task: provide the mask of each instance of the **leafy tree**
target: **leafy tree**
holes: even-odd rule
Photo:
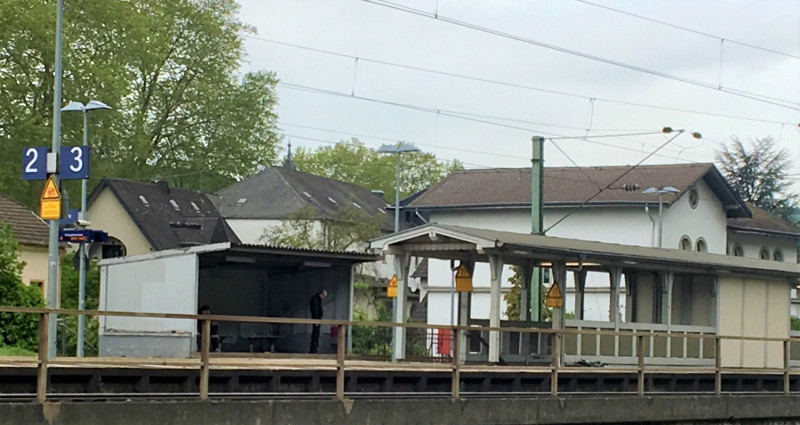
[[[21,275],[24,263],[18,260],[18,252],[19,246],[11,231],[11,226],[7,224],[0,224],[0,304],[8,306],[29,307],[43,307],[43,301],[41,293],[38,288],[26,285],[22,282]],[[35,352],[38,348],[38,315],[18,313],[8,313],[2,312],[0,316],[0,346],[12,346]]]
[[[241,75],[237,73],[244,54],[242,36],[255,30],[239,20],[236,0],[72,0],[65,2],[63,48],[63,101],[102,100],[114,109],[90,113],[90,135],[93,148],[92,175],[97,179],[108,176],[138,179],[164,178],[175,185],[212,191],[275,161],[278,138],[274,110],[277,101],[274,74],[263,72]],[[0,182],[0,190],[33,207],[42,184],[20,182],[20,153],[25,146],[49,146],[52,132],[52,115],[56,0],[0,0],[0,99]],[[82,118],[80,113],[63,113],[62,118],[62,143],[81,144]],[[78,194],[78,182],[68,182],[67,189]]]
[[[332,250],[344,250],[356,243],[370,239],[380,235],[380,224],[384,218],[378,215],[370,216],[362,210],[353,206],[345,205],[330,218],[321,217],[315,207],[304,207],[289,216],[278,226],[266,229],[261,239],[273,245]]]
[[[774,141],[770,136],[750,142],[749,149],[737,138],[733,138],[731,146],[725,146],[722,151],[717,152],[716,158],[724,175],[735,191],[742,199],[783,218],[790,218],[793,212],[798,207],[798,195],[791,191],[791,182],[787,179],[791,164],[789,153],[786,149],[777,150]]]
[[[508,282],[512,285],[511,289],[503,295],[506,305],[506,315],[509,320],[521,320],[522,318],[520,307],[521,288],[522,280],[521,269],[517,266],[511,266],[513,274],[508,278]],[[543,321],[552,321],[552,308],[546,307],[542,304],[540,310]],[[540,288],[540,293],[539,300],[544,300],[547,288],[543,284]]]
[[[60,307],[68,309],[78,309],[79,293],[79,271],[75,269],[73,261],[77,253],[71,253],[64,256],[61,261],[61,289],[60,293],[61,299]],[[86,276],[85,309],[90,310],[96,310],[99,305],[100,274],[96,263],[91,261]],[[75,355],[77,351],[77,341],[78,317],[74,315],[58,317],[63,320],[63,325],[58,327],[58,332],[65,332],[66,347],[61,347],[62,354]],[[85,355],[96,355],[98,343],[98,320],[96,316],[85,316]]]
[[[396,173],[396,159],[394,155],[381,154],[367,147],[355,137],[348,141],[344,140],[333,146],[326,146],[313,150],[300,148],[294,157],[294,161],[298,169],[305,172],[359,185],[369,190],[383,190],[387,199],[395,199]],[[400,186],[401,197],[409,195],[430,187],[451,172],[463,168],[459,161],[437,161],[434,155],[422,152],[400,154],[401,163]]]

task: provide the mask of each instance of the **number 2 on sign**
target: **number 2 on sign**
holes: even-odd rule
[[[25,152],[25,157],[30,159],[25,167],[24,172],[33,174],[38,172],[38,168],[36,167],[36,163],[38,159],[38,151],[34,148],[27,148]]]

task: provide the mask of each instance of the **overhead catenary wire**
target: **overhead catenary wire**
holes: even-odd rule
[[[606,190],[612,187],[616,183],[643,163],[648,159],[656,154],[657,152],[665,147],[682,134],[684,133],[684,130],[674,130],[678,133],[671,137],[664,143],[655,150],[651,152],[638,162],[598,191],[576,207],[572,209],[566,214],[551,225],[543,232],[545,234],[553,228],[565,220],[573,214],[582,208]]]
[[[677,29],[710,38],[715,39],[724,40],[730,43],[757,50],[782,56],[796,59],[800,59],[800,56],[768,48],[750,43],[735,40],[725,37],[708,33],[687,27],[678,25],[637,14],[627,11],[596,3],[586,0],[575,0],[576,1],[588,5],[604,9],[654,23]]]
[[[773,120],[696,110],[664,106],[585,95],[502,81],[456,73],[415,66],[345,54],[317,48],[279,41],[252,35],[245,36],[250,39],[303,50],[345,58],[405,69],[456,78],[520,89],[567,97],[577,98],[621,105],[708,116],[731,119],[782,125],[797,125],[794,123],[790,123]]]
[[[739,90],[728,88],[721,88],[714,84],[675,75],[661,71],[575,50],[539,41],[464,21],[445,17],[440,14],[435,16],[425,11],[405,6],[385,0],[361,0],[361,1],[432,19],[500,37],[575,56],[659,77],[713,90],[788,109],[800,111],[800,102]]]
[[[639,149],[633,149],[622,146],[591,140],[597,137],[615,137],[635,135],[657,134],[657,132],[652,132],[634,133],[619,135],[609,135],[591,136],[587,138],[583,136],[578,137],[559,134],[532,128],[505,124],[492,121],[490,119],[499,119],[495,117],[476,118],[477,115],[471,114],[465,114],[457,112],[444,112],[444,110],[405,104],[398,102],[388,101],[360,96],[355,96],[344,93],[288,83],[281,82],[277,85],[288,88],[305,91],[318,94],[349,98],[388,105],[402,108],[430,113],[436,113],[453,118],[495,126],[550,136],[558,138],[578,139],[580,140],[587,139],[586,142],[599,145],[606,146],[639,153]],[[688,161],[684,158],[660,154],[657,156],[682,161]],[[646,146],[654,147],[651,144]]]

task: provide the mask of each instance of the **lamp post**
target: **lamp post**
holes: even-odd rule
[[[658,246],[659,248],[663,247],[662,239],[663,235],[663,195],[668,193],[675,194],[680,192],[679,190],[671,186],[665,186],[661,187],[650,187],[646,189],[641,193],[646,194],[659,194],[659,212],[658,235]]]
[[[404,142],[399,142],[396,144],[383,144],[376,152],[395,154],[396,158],[395,204],[394,217],[394,233],[399,232],[400,200],[399,184],[400,178],[400,157],[402,153],[420,152],[419,148],[412,144],[408,144]],[[393,311],[394,321],[398,323],[404,322],[405,286],[405,278],[402,282],[398,281],[397,286],[398,290],[397,295],[393,300]],[[397,348],[400,342],[404,340],[405,334],[405,328],[394,328],[392,335],[392,361],[396,361],[398,358]]]
[[[396,154],[396,165],[395,206],[394,229],[395,234],[399,231],[400,195],[399,189],[400,173],[400,155],[404,153],[421,152],[415,145],[402,142],[395,144],[383,144],[376,152],[383,153],[389,153]]]
[[[111,109],[107,104],[94,100],[90,100],[86,105],[73,101],[61,109],[63,112],[78,111],[83,112],[83,145],[88,147],[88,111],[99,109]],[[79,292],[78,309],[83,310],[85,306],[86,266],[86,248],[84,242],[80,242],[78,254],[79,256]],[[78,219],[79,226],[84,226],[88,224],[87,217],[87,179],[82,179],[81,207]],[[84,353],[84,340],[85,318],[81,313],[78,317],[77,357],[83,357]]]

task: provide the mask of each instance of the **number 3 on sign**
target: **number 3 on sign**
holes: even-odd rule
[[[89,171],[90,147],[86,146],[65,146],[61,148],[61,171],[61,178],[66,180],[71,179],[85,179],[89,178]]]
[[[46,163],[47,165],[47,156],[49,149],[46,147],[27,147],[23,149],[23,159],[22,176],[24,180],[45,180],[47,177]]]

